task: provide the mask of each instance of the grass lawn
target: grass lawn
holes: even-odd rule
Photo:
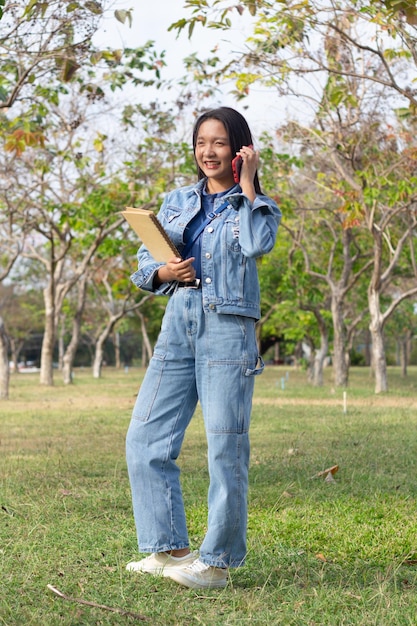
[[[0,403],[0,624],[10,626],[73,626],[143,624],[159,626],[294,625],[416,626],[417,622],[417,368],[410,368],[408,378],[402,379],[395,368],[389,370],[390,392],[375,397],[368,369],[353,369],[345,400],[342,390],[333,388],[330,369],[323,389],[309,387],[304,372],[270,366],[256,382],[251,431],[252,451],[247,565],[232,572],[226,590],[192,591],[170,581],[124,571],[126,562],[138,556],[124,453],[124,440],[136,394],[144,371],[132,368],[128,372],[105,368],[102,379],[93,380],[89,370],[77,371],[73,386],[63,386],[57,373],[54,388],[40,387],[37,374],[13,375],[9,400]],[[181,458],[184,490],[192,549],[198,548],[205,531],[207,479],[205,437],[201,415],[198,410],[186,436]],[[317,474],[334,465],[340,466],[332,482]],[[48,585],[65,594],[61,599]]]

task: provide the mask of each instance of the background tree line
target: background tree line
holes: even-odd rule
[[[336,386],[346,386],[354,347],[362,344],[365,363],[372,367],[376,392],[387,391],[387,337],[392,337],[405,375],[416,327],[417,264],[416,260],[417,192],[416,98],[416,32],[414,3],[353,2],[333,3],[244,0],[238,5],[219,0],[186,2],[184,10],[189,12],[171,27],[194,37],[201,26],[226,35],[236,20],[246,19],[251,31],[241,49],[224,60],[215,51],[206,59],[193,55],[185,60],[186,79],[177,78],[183,92],[175,101],[164,102],[168,86],[163,80],[164,54],[156,51],[151,41],[139,49],[96,49],[93,36],[107,10],[107,2],[30,1],[3,7],[0,42],[0,116],[2,149],[0,159],[0,305],[0,397],[8,397],[10,358],[16,363],[27,338],[36,331],[41,337],[40,384],[52,385],[55,358],[69,384],[81,340],[90,352],[94,376],[100,376],[106,342],[112,337],[115,361],[120,362],[120,336],[141,336],[140,357],[144,365],[149,358],[165,302],[138,291],[129,282],[138,243],[119,213],[126,204],[158,209],[164,191],[195,179],[189,136],[191,115],[205,107],[220,104],[223,81],[233,82],[235,97],[242,103],[256,83],[277,91],[285,102],[293,103],[294,114],[261,134],[257,142],[262,154],[262,188],[282,206],[284,219],[274,252],[259,261],[262,296],[262,318],[258,326],[260,348],[274,360],[304,355],[314,385],[322,385],[324,361],[331,355]],[[162,98],[145,105],[147,87],[159,87]],[[116,102],[117,93],[136,94],[122,107]],[[132,17],[128,11],[118,11],[113,18],[128,24]],[[125,360],[134,358],[126,348]]]

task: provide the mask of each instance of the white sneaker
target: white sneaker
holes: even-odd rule
[[[224,588],[227,584],[227,569],[207,565],[197,558],[193,563],[184,568],[179,569],[171,566],[165,575],[169,577],[180,584],[193,589],[206,588]]]
[[[153,553],[141,560],[136,562],[134,561],[128,563],[126,567],[126,571],[134,571],[153,574],[159,576],[166,576],[168,575],[165,570],[168,570],[174,567],[180,569],[189,565],[197,558],[198,554],[196,551],[188,554],[182,557],[176,557],[164,552],[162,553]]]

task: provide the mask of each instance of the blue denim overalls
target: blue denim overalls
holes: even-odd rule
[[[200,560],[215,567],[238,567],[244,563],[246,551],[247,501],[249,454],[249,427],[255,374],[260,373],[263,367],[256,344],[255,324],[260,315],[259,288],[255,258],[270,251],[274,244],[281,214],[275,203],[265,196],[258,196],[253,204],[241,193],[240,186],[235,186],[228,197],[230,206],[207,226],[202,234],[201,279],[200,288],[184,288],[173,282],[153,288],[153,278],[161,264],[154,261],[143,245],[138,252],[139,268],[132,277],[133,282],[142,289],[170,295],[154,352],[137,397],[126,441],[127,461],[132,492],[133,508],[140,552],[160,552],[189,547],[189,542],[177,462],[185,432],[199,400],[203,412],[208,448],[209,487],[207,532],[200,548]],[[184,229],[201,207],[200,196],[205,179],[195,185],[179,189],[167,195],[157,216],[180,251],[184,246]]]

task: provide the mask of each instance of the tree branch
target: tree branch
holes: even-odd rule
[[[71,602],[105,610],[127,616],[144,621],[147,621],[149,618],[141,614],[136,613],[118,608],[115,608],[82,599],[78,598],[74,598],[63,593],[48,583],[47,588],[59,597],[63,599]]]

